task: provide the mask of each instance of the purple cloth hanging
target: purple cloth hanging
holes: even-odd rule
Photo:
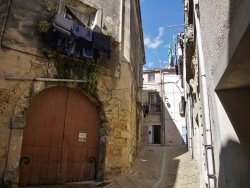
[[[91,30],[80,25],[76,23],[73,23],[73,28],[72,32],[75,36],[84,38],[85,39],[88,41],[92,41],[92,32]]]

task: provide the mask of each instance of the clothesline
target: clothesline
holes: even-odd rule
[[[78,58],[80,56],[84,56],[88,58],[94,58],[95,60],[100,57],[100,53],[105,53],[107,58],[110,58],[111,48],[110,41],[111,43],[111,37],[91,30],[90,29],[76,23],[72,19],[66,18],[59,14],[56,14],[52,22],[52,26],[49,31],[50,41],[50,47],[55,48],[66,51],[68,57],[73,55],[74,58]]]

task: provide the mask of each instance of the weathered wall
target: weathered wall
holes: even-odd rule
[[[230,32],[238,28],[240,25],[234,24],[235,16],[241,12],[245,12],[247,8],[247,1],[238,1],[225,0],[217,2],[210,1],[206,1],[200,3],[200,9],[201,15],[200,19],[202,32],[203,48],[206,65],[206,70],[207,80],[209,99],[212,128],[212,132],[214,145],[216,174],[220,175],[219,182],[220,187],[228,187],[236,185],[245,187],[247,185],[244,183],[243,176],[242,183],[244,184],[239,183],[240,180],[230,173],[226,173],[226,168],[231,168],[232,171],[236,170],[235,167],[229,167],[224,164],[224,169],[220,167],[222,163],[224,156],[227,161],[225,154],[221,154],[224,146],[222,145],[221,140],[225,140],[227,136],[221,132],[221,119],[223,119],[223,112],[216,109],[214,107],[216,103],[215,95],[216,95],[214,91],[217,86],[213,84],[213,80],[216,80],[216,71],[220,70],[223,75],[223,69],[218,69],[223,63],[226,67],[230,62],[230,58],[235,51],[239,42],[235,41],[241,33],[235,32],[233,36]],[[231,179],[231,183],[227,184],[220,183],[226,179]],[[228,134],[234,134],[234,130],[232,132]],[[246,5],[244,7],[240,6],[244,4]],[[213,9],[213,14],[210,13]],[[240,18],[245,20],[245,17]],[[228,114],[229,118],[231,119],[230,115]],[[234,149],[238,150],[236,149],[242,150],[240,148]],[[239,161],[239,166],[241,165]]]
[[[239,166],[248,166],[249,162],[245,160],[245,156],[248,150],[238,144],[244,142],[243,136],[239,133],[244,129],[241,127],[243,123],[233,121],[238,114],[244,114],[243,110],[248,103],[247,98],[242,106],[241,110],[237,111],[235,115],[229,113],[228,106],[231,102],[226,98],[233,95],[231,91],[221,91],[215,92],[223,76],[227,78],[223,84],[229,89],[235,83],[239,86],[245,83],[244,87],[249,87],[249,81],[245,70],[249,70],[249,66],[245,66],[249,60],[249,56],[245,54],[243,60],[235,61],[235,56],[241,57],[247,48],[249,37],[244,38],[245,43],[240,43],[243,36],[250,36],[244,34],[249,26],[249,16],[246,16],[250,6],[249,1],[245,0],[223,0],[219,1],[199,1],[199,12],[201,27],[201,32],[205,62],[205,67],[208,90],[209,109],[210,115],[209,115],[212,128],[212,136],[214,149],[215,169],[219,187],[249,187],[246,173],[239,176],[233,173],[237,170]],[[193,103],[194,120],[200,130],[201,133],[205,133],[203,126],[204,117],[209,114],[202,114],[199,103],[202,99],[202,95],[197,95],[197,91],[192,93],[192,89],[198,85],[198,90],[202,89],[196,73],[194,80],[190,83],[191,87],[190,97],[192,97]],[[203,155],[199,156],[199,152],[203,153],[204,148],[197,143],[193,145],[201,148],[198,149],[194,148],[194,156],[200,164],[200,173],[205,171],[203,164],[205,160]],[[233,150],[239,154],[240,160],[236,160],[234,154],[228,151]],[[207,175],[201,178],[201,187],[205,185]],[[232,165],[222,161],[234,160],[236,164]],[[204,141],[202,136],[201,139],[195,137],[194,141],[200,142]],[[227,75],[232,73],[236,74],[228,79]],[[231,72],[226,72],[229,66],[231,66]],[[243,96],[243,93],[237,95],[237,98]],[[245,133],[249,135],[248,129]],[[241,128],[240,132],[235,131]],[[234,63],[234,66],[229,65]]]
[[[9,15],[2,37],[3,38],[0,51],[0,101],[1,105],[0,110],[0,179],[10,180],[14,183],[18,183],[19,168],[18,170],[22,138],[22,130],[25,125],[25,112],[29,105],[30,100],[38,93],[46,88],[58,85],[79,89],[90,98],[99,110],[102,123],[102,127],[100,130],[100,147],[99,170],[98,177],[107,179],[124,174],[129,172],[130,167],[140,147],[137,141],[140,134],[139,125],[141,121],[140,108],[138,108],[141,98],[141,76],[140,72],[144,61],[142,42],[137,36],[142,30],[136,23],[139,19],[135,19],[133,24],[126,26],[128,30],[137,31],[121,39],[128,41],[133,40],[133,47],[137,49],[137,56],[134,55],[132,59],[128,62],[119,61],[123,54],[119,54],[119,49],[112,52],[112,58],[108,62],[97,82],[97,84],[90,88],[74,83],[36,82],[34,81],[11,81],[4,78],[8,76],[33,77],[61,77],[60,72],[56,66],[55,62],[45,57],[41,51],[46,45],[38,34],[37,27],[37,23],[43,19],[47,19],[51,16],[52,12],[48,12],[44,9],[42,1],[31,1],[23,2],[16,0],[11,2]],[[98,9],[96,24],[101,28],[101,23],[105,24],[108,30],[112,32],[112,36],[119,38],[119,28],[121,24],[119,20],[120,14],[120,1],[113,0],[109,1],[96,0],[93,5],[103,10],[103,19]],[[132,13],[128,10],[123,16],[130,15],[138,15],[136,5],[127,1],[126,6],[131,7]],[[76,75],[71,73],[68,78],[75,78]],[[127,45],[128,52],[132,49],[131,45]],[[83,1],[91,5],[90,1]]]

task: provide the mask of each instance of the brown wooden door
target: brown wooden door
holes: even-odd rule
[[[94,163],[90,163],[89,160],[93,156],[98,162],[99,140],[99,131],[100,123],[98,113],[95,107],[87,97],[75,90],[63,87],[55,87],[43,91],[34,98],[30,104],[26,114],[26,125],[24,129],[21,155],[21,159],[27,157],[31,163],[25,165],[25,160],[20,163],[20,172],[19,183],[21,186],[32,185],[51,184],[81,181],[94,179],[95,171]]]

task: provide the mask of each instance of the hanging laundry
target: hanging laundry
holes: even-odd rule
[[[89,50],[92,50],[92,42],[90,41],[85,40],[87,39],[82,38],[82,41],[83,47]]]
[[[175,66],[176,74],[177,75],[179,75],[178,67],[177,63]]]
[[[60,14],[57,14],[56,13],[55,18],[53,22],[53,26],[57,31],[66,35],[69,36],[71,35],[71,33],[73,26],[73,21],[65,18],[61,15]]]
[[[88,49],[84,47],[83,50],[82,56],[83,55],[85,57],[89,58],[93,58],[93,51]]]
[[[48,30],[49,34],[49,47],[51,48],[55,48],[59,49],[57,48],[61,49],[65,47],[66,39],[67,41],[68,36],[61,33],[57,31],[52,27]]]
[[[84,41],[86,40],[80,37],[77,37],[76,42],[75,49],[73,57],[76,58],[80,55],[81,56],[82,56],[84,47]]]
[[[111,50],[111,37],[98,32],[94,32],[88,28],[73,21],[72,22],[72,17],[67,16],[65,19],[61,14],[56,14],[53,21],[51,34],[50,45],[58,49],[62,49],[64,54],[66,51],[66,55],[75,58],[85,57],[94,59],[105,64],[106,60],[112,56],[110,54]]]
[[[144,118],[148,115],[149,111],[149,105],[148,104],[144,104],[143,106],[143,110]]]
[[[94,49],[93,52],[93,59],[97,60],[98,58],[99,60],[100,56],[99,50]]]
[[[73,49],[75,48],[76,38],[74,35],[70,35],[72,36],[68,38],[66,43],[67,47],[67,56],[71,56],[72,52],[73,51],[75,51]]]
[[[59,33],[57,35],[56,43],[56,47],[59,48],[64,48],[64,43],[65,45],[66,38],[63,34]]]
[[[108,54],[108,58],[110,58],[111,44],[110,46],[111,37],[103,34],[101,33],[93,32],[93,38],[92,45],[92,49],[100,51],[105,52]]]
[[[84,38],[85,39],[88,41],[92,41],[92,32],[91,30],[80,25],[76,23],[73,23],[73,28],[72,32],[75,36]]]

